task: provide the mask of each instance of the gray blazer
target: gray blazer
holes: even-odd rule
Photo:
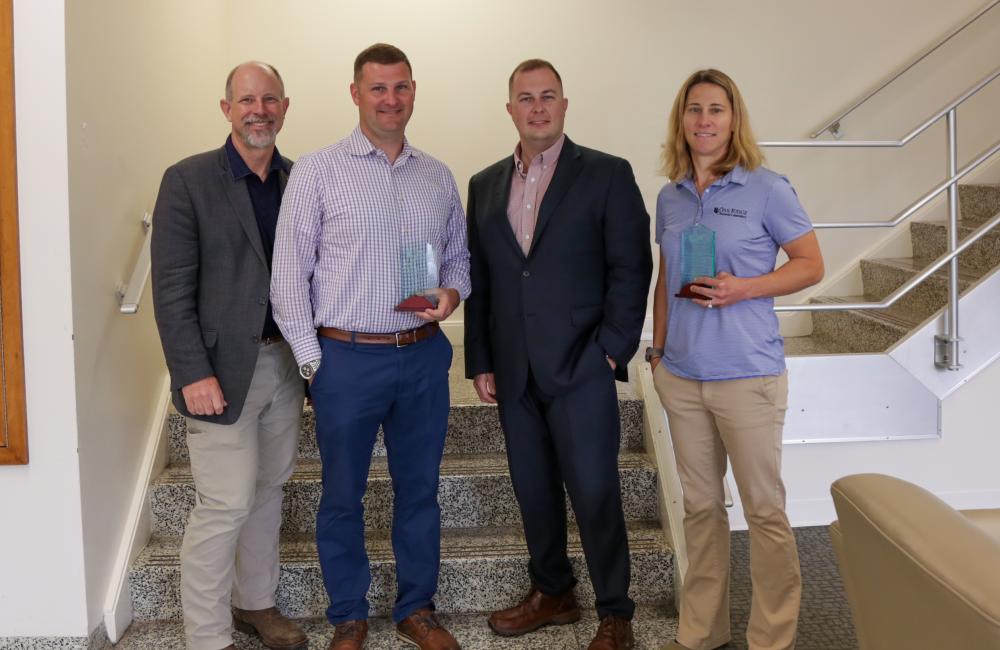
[[[165,170],[154,211],[152,238],[152,288],[155,317],[169,373],[174,404],[181,414],[210,422],[232,424],[240,416],[254,372],[269,294],[270,275],[255,216],[244,179],[233,180],[225,147],[185,159]],[[213,375],[217,377],[228,405],[221,416],[193,416],[187,411],[180,389],[187,384]],[[282,193],[288,176],[282,171],[279,180]]]

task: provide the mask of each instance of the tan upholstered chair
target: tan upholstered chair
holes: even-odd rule
[[[1000,510],[956,511],[922,488],[893,477],[876,474],[858,474],[836,480],[831,489],[838,518],[829,529],[855,623],[861,650],[1000,650]]]

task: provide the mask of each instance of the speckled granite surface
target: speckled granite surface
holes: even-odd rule
[[[495,454],[445,456],[442,461],[439,494],[442,511],[442,525],[447,528],[520,524],[520,516],[511,485],[505,455]],[[169,535],[181,535],[194,504],[195,492],[189,465],[171,465],[151,486],[150,498],[155,533]],[[301,459],[290,480],[286,483],[283,507],[283,530],[287,532],[310,532],[315,530],[315,518],[321,492],[321,463],[317,460]],[[625,452],[620,457],[623,502],[627,518],[651,519],[656,517],[656,473],[653,464],[643,452]],[[364,499],[366,525],[372,528],[389,528],[392,518],[392,488],[386,458],[373,458],[367,493]]]
[[[441,563],[437,606],[443,612],[465,612],[484,611],[512,605],[528,589],[527,554],[521,529],[513,527],[447,529],[442,534]],[[129,573],[135,615],[138,620],[158,620],[180,618],[179,581],[179,537],[155,538],[140,554]],[[295,617],[322,616],[327,604],[314,541],[311,535],[285,536],[281,546],[281,573],[279,581],[278,602],[282,610]],[[658,523],[654,521],[629,521],[629,540],[632,559],[632,595],[639,602],[665,602],[672,597],[672,558]],[[366,541],[373,578],[369,594],[373,615],[388,615],[395,593],[394,565],[389,530],[368,530]],[[577,592],[582,603],[593,602],[593,595],[578,535],[574,528],[570,535],[568,551],[579,581]]]
[[[1000,185],[994,184],[968,184],[959,186],[960,218],[967,225],[980,225],[1000,212]]]

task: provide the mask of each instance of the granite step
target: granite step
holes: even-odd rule
[[[506,456],[502,454],[480,454],[476,455],[447,455],[442,459],[439,495],[443,528],[454,528],[488,526],[521,525],[520,515],[510,482]],[[195,499],[195,490],[189,464],[176,464],[167,468],[150,486],[150,500],[154,533],[161,535],[182,535]],[[315,518],[321,493],[321,463],[314,459],[302,459],[285,487],[281,530],[290,533],[312,533],[315,529]],[[641,452],[623,452],[619,458],[624,511],[627,519],[652,519],[657,517],[656,470],[646,454]],[[389,529],[392,518],[392,486],[385,457],[374,457],[371,465],[367,493],[364,499],[366,526],[376,529]]]
[[[505,445],[497,414],[496,406],[477,403],[452,404],[449,415],[448,433],[444,454],[505,453]],[[622,451],[639,451],[643,448],[642,417],[642,403],[630,386],[619,384],[619,405],[622,436],[620,447]],[[168,418],[168,447],[170,463],[189,462],[189,456],[186,441],[187,426],[185,417],[173,412]],[[299,458],[318,459],[319,455],[315,434],[315,417],[312,407],[306,406],[304,410],[299,445]],[[384,440],[380,429],[373,454],[377,456],[385,456]]]
[[[894,305],[884,310],[817,311],[813,313],[813,335],[829,341],[835,341],[838,351],[853,353],[871,353],[884,352],[902,338],[925,319],[897,305]],[[873,296],[862,296],[825,297],[815,298],[812,302],[820,304],[837,304],[879,301]]]
[[[960,215],[965,224],[971,226],[980,225],[995,215],[1000,211],[1000,184],[960,184],[959,189],[959,195]]]
[[[784,337],[784,349],[786,357],[796,357],[847,353],[848,351],[843,349],[843,345],[834,339],[828,338],[818,334],[803,336],[792,336]]]
[[[865,294],[878,300],[882,300],[927,267],[911,258],[880,258],[861,261],[861,269]],[[930,276],[897,301],[894,305],[922,320],[930,316],[946,305],[948,300],[948,269],[941,269]],[[971,270],[959,266],[959,291],[964,291],[977,279],[978,274]]]
[[[442,534],[439,587],[435,602],[439,611],[447,613],[485,612],[514,604],[527,591],[530,581],[527,569],[528,556],[521,528],[512,526],[444,530]],[[180,538],[155,536],[132,564],[129,576],[135,620],[176,620],[182,618],[179,591],[179,558]],[[328,603],[312,535],[285,535],[280,546],[280,573],[277,600],[278,607],[289,616],[300,618],[323,615]],[[630,594],[638,603],[665,604],[673,597],[672,556],[659,522],[646,520],[628,522],[632,578]],[[384,616],[390,613],[395,594],[395,572],[389,530],[371,530],[366,533],[366,544],[372,569],[372,584],[368,594],[372,616]],[[578,581],[577,595],[583,605],[592,603],[594,598],[577,529],[571,526],[568,551]]]
[[[929,222],[914,222],[910,229],[914,258],[918,264],[927,265],[945,253],[948,247],[947,240],[948,229],[945,223]],[[985,235],[968,249],[959,255],[960,266],[980,277],[1000,264],[1000,225]],[[959,241],[963,241],[975,230],[976,226],[970,226],[965,222],[959,222]]]
[[[486,624],[486,613],[440,614],[438,619],[453,634],[464,650],[586,650],[596,631],[598,621],[595,612],[585,607],[579,622],[569,625],[547,627],[519,638],[504,638],[493,634]],[[183,624],[179,621],[138,621],[133,623],[115,646],[115,650],[185,650]],[[637,650],[658,650],[676,635],[677,615],[672,606],[667,604],[637,605],[633,626]],[[365,646],[365,650],[400,650],[404,645],[396,638],[394,624],[386,617],[376,617],[369,620],[369,634]],[[309,647],[315,650],[326,649],[334,631],[323,617],[297,620],[309,638]],[[237,647],[243,650],[265,650],[257,637],[235,632],[234,639]]]

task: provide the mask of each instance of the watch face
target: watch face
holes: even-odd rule
[[[301,376],[305,379],[309,379],[314,375],[315,370],[312,364],[308,363],[301,366],[299,370]]]

